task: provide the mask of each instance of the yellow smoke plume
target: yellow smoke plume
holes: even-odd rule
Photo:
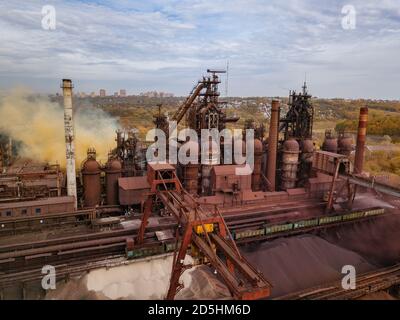
[[[34,95],[26,89],[17,88],[1,95],[0,100],[0,131],[18,141],[22,141],[22,146],[19,152],[20,156],[40,161],[58,163],[64,168],[65,164],[64,112],[62,106],[57,103],[50,101],[48,97]],[[115,147],[115,131],[118,127],[118,122],[101,110],[91,107],[84,107],[74,110],[76,165],[78,169],[85,157],[88,147],[94,147],[97,152],[97,159],[105,163],[109,151]]]

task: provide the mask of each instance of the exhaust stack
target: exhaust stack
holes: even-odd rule
[[[67,192],[68,196],[75,196],[75,209],[77,209],[77,193],[76,180],[75,157],[74,130],[73,119],[72,92],[73,85],[71,79],[62,79],[62,85],[64,101],[64,124],[65,132],[66,154],[66,162],[67,184]]]
[[[276,183],[276,169],[277,155],[278,137],[279,115],[280,104],[278,100],[273,100],[271,107],[271,114],[269,132],[268,148],[267,169],[267,177],[269,184],[268,190],[272,192],[275,191]]]
[[[363,170],[364,156],[366,137],[367,126],[368,120],[368,107],[362,107],[360,109],[359,122],[357,139],[355,156],[354,165],[354,173],[359,174],[361,174]]]

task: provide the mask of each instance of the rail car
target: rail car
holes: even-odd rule
[[[257,229],[245,230],[236,230],[232,231],[232,235],[235,240],[239,240],[247,238],[272,235],[275,234],[288,232],[296,230],[301,230],[319,226],[331,225],[337,223],[360,219],[369,217],[373,216],[382,215],[386,212],[384,208],[375,207],[370,209],[364,210],[360,210],[352,212],[339,215],[328,216],[314,217],[307,219],[292,221],[285,222],[280,224],[266,225],[261,228]]]
[[[386,209],[376,207],[365,210],[361,210],[339,215],[314,217],[308,219],[296,220],[291,221],[278,224],[269,224],[257,229],[239,230],[233,230],[231,233],[235,241],[246,239],[269,236],[285,233],[298,230],[306,230],[313,227],[319,226],[332,225],[337,223],[371,217],[372,216],[383,215]],[[126,248],[126,256],[128,259],[132,259],[171,252],[175,251],[176,245],[175,240],[170,240],[161,244],[148,246]]]
[[[177,247],[179,248],[180,242],[178,242],[178,246],[176,245],[176,241],[174,239],[173,241],[169,241],[161,243],[160,245],[154,246],[150,246],[136,247],[126,248],[126,257],[129,259],[133,259],[145,257],[155,255],[163,254],[171,252],[173,252],[175,249]]]

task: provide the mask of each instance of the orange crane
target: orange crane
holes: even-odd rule
[[[141,225],[135,243],[143,244],[145,231],[156,197],[160,200],[168,211],[177,219],[178,223],[176,234],[176,243],[180,243],[179,250],[177,245],[174,255],[169,289],[166,298],[170,300],[174,298],[176,294],[182,287],[179,283],[179,279],[186,267],[183,264],[189,245],[193,246],[206,258],[229,289],[234,299],[243,300],[267,298],[270,294],[271,284],[242,256],[237,248],[222,216],[217,209],[213,212],[205,210],[198,203],[182,186],[176,175],[174,167],[169,164],[148,164],[148,179],[151,189],[145,202]]]

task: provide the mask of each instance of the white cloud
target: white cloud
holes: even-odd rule
[[[230,93],[238,95],[284,95],[289,88],[297,88],[307,71],[312,91],[317,96],[362,96],[398,98],[393,83],[399,83],[400,75],[391,71],[399,69],[398,56],[400,52],[400,2],[396,0],[357,0],[351,1],[357,11],[357,29],[350,32],[341,28],[341,8],[346,2],[342,1],[292,0],[284,1],[233,0],[228,3],[222,0],[160,1],[103,1],[99,4],[84,4],[77,1],[53,1],[57,14],[57,28],[54,32],[41,29],[41,8],[46,1],[29,1],[0,2],[0,85],[12,85],[16,83],[34,84],[35,88],[45,91],[57,91],[59,78],[68,77],[83,84],[79,91],[97,90],[100,83],[114,90],[123,83],[129,91],[139,91],[145,85],[155,88],[172,90],[179,94],[186,94],[196,80],[208,66],[223,67],[229,58],[231,67]],[[381,79],[375,86],[371,86],[372,79]]]

